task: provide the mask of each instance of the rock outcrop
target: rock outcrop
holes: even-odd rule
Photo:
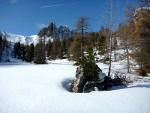
[[[79,92],[77,93],[82,93],[83,91],[84,85],[85,85],[87,81],[85,77],[83,75],[84,71],[83,73],[83,69],[80,65],[78,68],[77,66],[76,72],[76,76],[75,74],[76,78],[73,82],[70,89],[71,89],[71,91],[76,93]]]
[[[70,88],[71,92],[79,93],[83,93],[83,92],[85,93],[97,90],[97,89],[99,90],[103,90],[107,87],[105,86],[107,81],[106,80],[107,78],[105,73],[102,73],[102,71],[97,65],[98,69],[96,69],[98,72],[98,80],[96,81],[87,81],[86,77],[84,75],[84,71],[82,67],[80,65],[78,68],[77,66],[76,75],[75,74],[76,78],[73,82]]]

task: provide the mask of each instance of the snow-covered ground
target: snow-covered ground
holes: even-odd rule
[[[11,60],[11,63],[0,63],[0,113],[150,113],[150,85],[149,78],[141,78],[141,82],[140,80],[134,83],[127,87],[119,86],[112,89],[108,91],[97,91],[89,93],[72,93],[67,90],[69,90],[67,86],[75,77],[76,66],[73,66],[73,62],[69,62],[65,60],[49,61],[49,64],[41,65],[37,65],[25,63],[17,60]],[[98,63],[99,67],[107,73],[108,66],[103,64]],[[121,68],[122,66],[118,63],[113,63],[113,67]]]

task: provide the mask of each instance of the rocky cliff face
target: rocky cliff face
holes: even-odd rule
[[[57,39],[58,38],[62,39],[74,36],[74,31],[69,29],[67,26],[62,26],[61,24],[58,28],[55,24],[56,23],[50,23],[48,27],[46,27],[46,32],[45,30],[44,32],[45,28],[41,29],[43,30],[40,30],[39,34],[43,33],[46,37],[52,37],[53,39]]]
[[[140,7],[142,8],[137,8],[134,13],[133,15],[133,19],[135,23],[139,20],[138,19],[142,17],[147,15],[147,12],[150,12],[150,7]]]

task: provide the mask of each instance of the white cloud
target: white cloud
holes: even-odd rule
[[[38,29],[41,29],[48,26],[45,24],[36,23],[35,25],[36,25]]]
[[[11,3],[15,3],[19,0],[10,0]]]
[[[63,26],[70,27],[68,26],[70,25],[66,24]]]
[[[69,5],[78,4],[88,2],[92,2],[90,1],[86,1],[82,2],[76,2],[63,4],[59,4],[46,6],[42,6],[41,8],[49,8],[62,6]]]

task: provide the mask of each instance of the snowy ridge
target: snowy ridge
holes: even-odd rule
[[[39,38],[37,35],[28,36],[24,36],[15,34],[7,33],[3,31],[0,31],[0,36],[4,37],[2,38],[6,37],[7,40],[12,42],[13,43],[20,42],[21,44],[30,45],[32,43],[34,43],[35,46],[38,42]]]
[[[55,27],[57,26],[53,23],[52,23],[46,28],[48,29],[45,36],[46,40],[44,41],[48,42],[48,40],[51,40],[52,43],[53,39],[57,38],[56,37],[61,39],[70,37],[74,35],[74,31],[72,29],[71,32],[67,26],[64,26],[60,25],[59,27]],[[26,45],[30,45],[32,42],[35,46],[39,41],[39,36],[37,35],[26,36],[15,34],[8,33],[0,30],[0,36],[4,37],[2,38],[6,37],[7,40],[12,42],[13,43],[20,42],[22,44]],[[53,30],[51,29],[53,26]],[[42,32],[43,28],[42,30],[39,32]]]
[[[144,7],[140,8],[137,8],[136,11],[140,11],[142,9],[146,10],[150,10],[150,7]]]
[[[137,18],[139,17],[136,17],[141,10],[145,10],[150,11],[150,7],[140,7],[142,8],[137,8],[134,13],[133,16]]]
[[[5,31],[0,31],[0,36],[4,37],[2,38],[6,37],[7,40],[12,42],[13,43],[20,42],[20,43],[25,45],[29,45],[33,43],[35,46],[39,41],[39,36],[37,35],[26,36],[14,34],[3,32]],[[53,40],[53,38],[51,37],[46,37],[46,42],[48,42],[48,40],[54,41]]]

